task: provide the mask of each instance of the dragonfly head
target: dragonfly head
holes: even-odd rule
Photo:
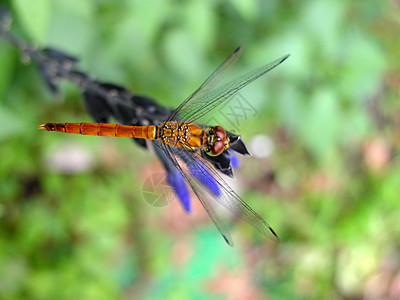
[[[225,150],[229,147],[229,137],[226,136],[226,133],[224,129],[220,126],[214,126],[216,127],[211,127],[209,131],[208,130],[206,153],[211,156],[217,156],[219,155]]]

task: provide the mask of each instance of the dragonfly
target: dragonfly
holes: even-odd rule
[[[157,124],[142,126],[102,123],[47,123],[39,125],[38,128],[43,130],[86,135],[120,137],[151,140],[156,147],[161,150],[167,158],[188,183],[228,245],[233,246],[234,244],[226,225],[221,221],[211,203],[215,200],[236,216],[248,223],[263,235],[273,240],[279,240],[278,236],[266,220],[253,210],[224,180],[214,167],[203,157],[203,153],[210,157],[217,157],[230,148],[230,138],[224,128],[218,125],[214,126],[202,125],[195,123],[201,118],[232,97],[241,89],[278,66],[290,56],[288,55],[283,56],[265,65],[238,77],[224,84],[218,85],[226,73],[236,62],[242,53],[243,47],[238,47],[206,80],[203,84],[164,119]]]

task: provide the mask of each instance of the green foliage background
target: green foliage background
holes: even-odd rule
[[[23,64],[17,50],[0,39],[0,294],[2,299],[113,299],[117,298],[152,299],[314,299],[400,296],[396,292],[400,284],[399,150],[400,144],[399,59],[400,39],[399,4],[395,1],[286,0],[282,1],[193,1],[144,1],[16,0],[4,2],[14,13],[13,32],[34,44],[59,48],[80,58],[82,68],[99,79],[130,87],[132,91],[147,95],[168,106],[175,107],[187,96],[239,45],[244,46],[244,54],[230,75],[242,73],[288,53],[292,56],[281,66],[245,89],[242,94],[257,109],[257,116],[243,123],[240,132],[246,142],[256,135],[267,135],[275,144],[275,151],[267,158],[243,158],[241,168],[236,171],[243,198],[272,225],[281,237],[279,244],[266,240],[246,224],[237,221],[232,228],[236,248],[227,247],[198,205],[194,216],[186,216],[176,201],[166,208],[156,208],[143,201],[141,194],[144,180],[151,174],[162,170],[153,155],[133,146],[130,141],[43,133],[35,128],[42,122],[90,121],[77,88],[65,83],[60,101],[54,101],[41,80],[36,66]],[[58,152],[68,152],[69,146],[76,150],[90,167],[69,173],[52,169],[50,159]]]

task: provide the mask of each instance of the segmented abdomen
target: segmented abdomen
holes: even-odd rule
[[[77,134],[88,135],[106,136],[123,137],[127,137],[147,139],[156,139],[156,126],[132,126],[115,124],[101,123],[47,123],[39,126],[39,128],[49,131],[54,131]]]

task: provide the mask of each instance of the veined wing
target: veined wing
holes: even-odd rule
[[[279,240],[277,235],[268,223],[237,195],[208,162],[201,158],[200,154],[197,152],[190,151],[183,148],[177,149],[173,149],[165,145],[161,145],[163,148],[178,167],[179,170],[190,185],[207,211],[211,207],[209,203],[210,199],[215,199],[223,206],[235,215],[248,223],[265,236],[273,240]],[[197,182],[186,168],[179,164],[179,160],[183,160],[186,165],[190,165],[206,177],[211,174],[213,177],[220,190],[220,194],[218,197],[212,194],[209,190],[205,188]],[[229,234],[225,227],[221,227],[221,222],[217,219],[214,210],[212,215],[209,213],[211,218],[227,242],[232,245],[226,237]]]
[[[233,241],[228,230],[223,222],[219,218],[207,199],[211,196],[210,192],[203,187],[195,180],[193,178],[188,169],[179,161],[183,160],[176,154],[179,151],[183,153],[187,150],[179,149],[173,149],[168,146],[161,143],[157,141],[155,144],[163,150],[167,156],[173,163],[188,183],[189,183],[200,202],[206,211],[218,230],[226,241],[228,245],[233,246]]]
[[[214,197],[218,202],[232,213],[252,226],[265,236],[273,240],[279,240],[277,235],[268,223],[247,204],[244,200],[240,198],[207,161],[203,160],[198,152],[181,151],[180,154],[183,158],[186,164],[194,164],[198,170],[204,174],[208,172],[212,175],[219,186],[222,194],[218,197]],[[202,161],[201,165],[198,161]]]
[[[167,119],[166,121],[177,120],[178,116],[177,114],[188,106],[188,102],[190,102],[201,97],[215,86],[225,74],[236,62],[240,56],[242,52],[243,48],[242,47],[238,47],[206,80],[196,91],[183,102],[180,105]]]
[[[215,84],[217,80],[211,80],[212,84],[211,85],[207,84],[208,80],[175,110],[168,119],[171,120],[178,119],[185,122],[190,123],[195,121],[215,108],[222,103],[227,100],[241,89],[253,81],[276,67],[289,57],[289,54],[282,57],[254,70],[247,73],[215,89],[211,89]],[[210,77],[219,72],[220,69],[224,71],[223,74],[229,69],[224,67],[224,62]],[[236,60],[235,51],[227,61],[228,61],[235,55]],[[218,81],[222,75],[217,74]]]

